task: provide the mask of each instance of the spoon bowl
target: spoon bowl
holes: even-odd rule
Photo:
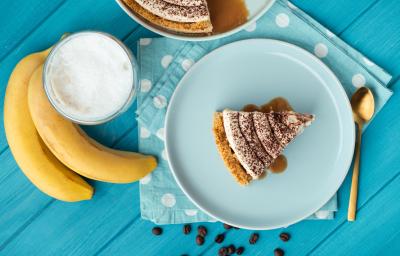
[[[371,90],[366,87],[361,87],[354,93],[351,99],[351,104],[353,112],[354,117],[356,122],[359,123],[360,121],[364,123],[369,121],[372,117],[374,113],[375,104],[374,103],[374,98],[372,93]]]

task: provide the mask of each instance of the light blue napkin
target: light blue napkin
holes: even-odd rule
[[[270,10],[260,19],[255,23],[251,24],[244,30],[230,37],[210,42],[191,43],[164,38],[151,39],[145,38],[140,40],[138,46],[138,60],[140,68],[141,85],[137,101],[138,106],[137,115],[139,126],[139,150],[144,153],[155,155],[159,158],[159,165],[156,170],[140,181],[141,217],[159,224],[169,224],[208,221],[215,221],[199,210],[190,202],[179,188],[173,178],[169,169],[164,146],[164,120],[169,100],[175,88],[182,77],[191,65],[213,49],[230,42],[251,38],[271,38],[281,40],[295,44],[313,53],[329,66],[340,80],[349,96],[360,86],[366,85],[372,89],[376,98],[376,112],[377,114],[393,93],[386,86],[391,79],[390,75],[341,40],[298,8],[289,2],[278,0]],[[332,219],[337,208],[337,199],[336,194],[329,202],[318,211],[309,217],[309,219]]]

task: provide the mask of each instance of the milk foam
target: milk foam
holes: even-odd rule
[[[55,51],[52,57],[46,74],[47,82],[50,85],[53,102],[64,114],[77,120],[90,121],[102,120],[112,115],[120,110],[126,103],[134,86],[133,69],[131,62],[128,55],[122,47],[115,41],[105,35],[97,33],[82,33],[80,35],[70,38]]]

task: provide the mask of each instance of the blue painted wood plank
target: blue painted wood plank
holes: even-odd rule
[[[12,236],[16,232],[27,223],[48,204],[50,199],[33,186],[31,183],[17,167],[9,151],[1,155],[0,154],[1,171],[2,169],[0,179],[1,183],[0,204],[0,251],[3,244],[7,242]]]
[[[3,106],[5,90],[10,73],[18,61],[30,53],[44,49],[55,43],[64,33],[90,29],[105,31],[114,35],[119,38],[123,38],[138,25],[125,14],[114,1],[98,1],[94,0],[76,1],[70,0],[58,9],[50,16],[24,40],[23,44],[8,55],[0,64],[0,106],[1,110],[0,115],[0,153],[7,145],[4,133],[3,116]],[[111,143],[107,138],[112,138],[111,134],[101,130],[108,130],[110,126],[115,133],[122,131],[121,129],[114,129],[117,127],[123,128],[127,125],[122,118],[109,124],[97,128],[99,134],[106,134],[109,136],[102,136],[107,145]],[[121,120],[121,124],[113,126]]]
[[[331,236],[329,240],[324,241],[311,255],[329,255],[333,252],[337,255],[400,255],[400,207],[398,207],[398,203],[400,192],[400,174],[395,179],[385,186],[379,194],[358,212],[358,220],[352,224],[348,222],[338,228],[335,232],[335,236]]]
[[[390,72],[395,77],[400,77],[400,67],[399,63],[400,55],[400,4],[398,0],[385,0],[379,2],[349,27],[341,36],[346,41],[351,42],[352,46],[364,53],[372,60]]]
[[[341,32],[347,28],[351,24],[361,15],[365,12],[369,10],[369,8],[375,4],[379,0],[365,0],[359,1],[337,0],[328,0],[323,1],[317,0],[292,0],[293,3],[306,12],[311,16],[317,20],[333,32],[337,34]]]
[[[58,251],[67,249],[74,255],[84,255],[93,254],[129,223],[139,217],[139,198],[138,183],[130,184],[111,184],[100,182],[91,182],[95,188],[95,195],[92,200],[73,204],[54,200],[51,199],[32,188],[30,192],[35,202],[46,204],[50,202],[52,204],[44,209],[36,210],[40,213],[24,227],[23,231],[13,236],[11,241],[7,241],[6,245],[0,245],[0,255],[24,255],[28,253],[35,255],[53,255]],[[115,147],[133,151],[137,149],[137,129],[132,129]],[[35,215],[35,211],[26,216],[25,212],[20,212],[17,208],[4,217],[7,225],[11,229],[15,229],[21,218],[28,218],[32,215]],[[16,205],[33,208],[31,203],[12,202],[6,206],[11,209]],[[12,195],[6,194],[3,200],[10,200]],[[33,186],[26,180],[25,186]],[[28,243],[25,235],[31,236]],[[47,242],[56,240],[50,244]],[[24,199],[26,194],[21,195]],[[16,178],[23,180],[20,176]],[[18,190],[13,193],[22,192]],[[29,189],[23,190],[29,192]],[[16,199],[17,202],[22,199]],[[4,223],[0,223],[0,227]],[[3,205],[1,200],[0,204]],[[59,233],[60,230],[64,231]]]
[[[15,237],[5,248],[2,252],[2,255],[55,255],[62,250],[71,255],[93,255],[110,237],[114,235],[122,228],[124,223],[121,219],[122,216],[126,222],[139,217],[138,214],[139,203],[137,193],[138,188],[136,184],[118,185],[96,182],[96,193],[92,201],[82,202],[72,204],[56,201],[51,205],[51,211],[47,210],[42,212],[23,232],[23,235]],[[25,235],[30,236],[27,240]]]
[[[16,47],[42,22],[47,19],[47,17],[62,5],[66,1],[62,0],[51,0],[35,1],[35,5],[31,2],[22,0],[16,0],[12,1],[0,1],[0,8],[1,12],[0,19],[0,61],[11,51]]]

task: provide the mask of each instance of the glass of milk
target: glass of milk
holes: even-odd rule
[[[51,51],[44,65],[43,78],[45,91],[53,107],[66,118],[78,124],[93,125],[104,123],[114,118],[128,109],[136,95],[136,87],[138,83],[138,69],[136,61],[128,48],[120,41],[111,35],[102,32],[90,31],[85,31],[72,34],[61,40]]]

